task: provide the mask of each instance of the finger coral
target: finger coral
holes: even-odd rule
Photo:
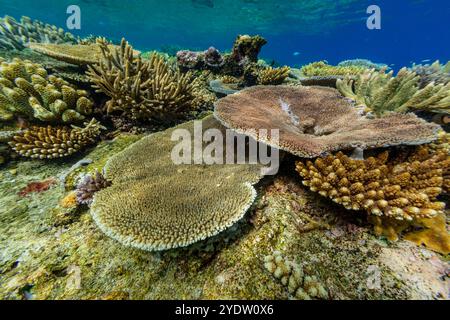
[[[375,156],[362,160],[357,160],[345,155],[341,152],[325,157],[318,158],[314,161],[300,161],[296,162],[296,168],[303,180],[304,185],[350,210],[364,210],[368,212],[371,221],[375,226],[375,232],[386,236],[392,240],[396,240],[400,232],[411,226],[429,228],[429,221],[434,221],[444,214],[445,203],[440,202],[436,199],[444,191],[444,185],[448,184],[448,173],[450,166],[450,157],[447,151],[440,149],[433,149],[428,145],[416,147],[413,151],[404,151],[396,156],[387,151],[382,152]],[[450,246],[450,238],[444,224],[433,228],[434,236],[441,239],[439,251],[448,253]]]
[[[255,199],[256,193],[254,186],[262,177],[260,164],[214,164],[210,165],[198,164],[174,164],[171,154],[177,142],[172,139],[173,134],[180,133],[189,137],[186,143],[191,144],[194,134],[194,122],[188,122],[174,128],[147,136],[108,160],[104,169],[106,178],[112,182],[111,186],[96,193],[91,208],[91,212],[95,221],[102,231],[123,244],[151,251],[182,247],[215,235],[228,228],[242,218]],[[203,119],[201,123],[203,130],[216,129],[224,133],[225,129],[211,116]]]
[[[290,72],[290,68],[286,66],[284,67],[278,68],[274,68],[270,67],[262,70],[258,73],[258,84],[265,85],[277,85],[283,83],[284,80],[288,77]]]
[[[78,184],[76,188],[76,200],[78,204],[92,205],[92,203],[94,194],[99,191],[111,185],[110,181],[106,180],[104,176],[98,171],[91,175],[86,175]]]
[[[344,96],[354,100],[356,104],[361,105],[379,115],[392,111],[398,112],[417,111],[428,111],[442,113],[450,113],[450,83],[436,85],[432,82],[422,89],[419,89],[419,81],[420,77],[403,67],[394,78],[392,71],[388,73],[372,71],[367,71],[359,76],[354,80],[347,77],[343,80],[337,80],[337,88]]]
[[[45,127],[40,127],[34,126],[13,137],[12,141],[9,143],[13,150],[22,156],[37,159],[50,159],[66,157],[73,154],[94,143],[98,139],[100,132],[104,127],[99,124],[94,118],[88,123],[86,123],[84,128],[74,127],[53,127],[49,126]]]
[[[4,18],[0,18],[0,48],[20,50],[24,49],[28,44],[33,42],[40,43],[76,43],[77,41],[75,37],[68,32],[66,32],[61,28],[41,22],[37,20],[32,20],[28,17],[22,15],[20,22],[17,22],[13,17],[5,16]]]
[[[85,115],[89,115],[92,111],[93,103],[89,99],[86,91],[76,89],[63,79],[47,74],[47,71],[40,65],[27,60],[14,59],[10,62],[2,61],[0,67],[0,120],[6,121],[12,119],[17,116],[21,116],[33,120],[56,123],[70,123],[79,122],[85,119]]]
[[[161,55],[153,54],[148,61],[133,57],[133,48],[123,39],[120,48],[111,49],[104,42],[99,42],[104,60],[97,65],[89,67],[88,75],[97,91],[105,94],[111,98],[106,105],[108,112],[117,111],[134,120],[175,119],[189,114],[198,107],[198,103],[192,103],[198,96],[198,83],[192,80],[192,75],[188,73],[183,74],[177,69],[168,63]]]
[[[257,140],[302,157],[313,158],[329,152],[347,149],[358,148],[365,149],[406,144],[415,145],[427,143],[437,139],[438,125],[429,123],[417,117],[413,114],[390,114],[384,117],[376,119],[370,119],[360,116],[355,108],[334,89],[321,87],[261,86],[256,86],[225,97],[215,103],[214,116],[227,127],[241,133],[249,135]],[[279,142],[270,141],[256,134],[260,129],[273,130],[279,130]]]
[[[301,68],[301,72],[303,76],[310,77],[319,76],[321,77],[326,76],[348,76],[357,75],[363,73],[367,68],[359,65],[348,65],[334,66],[330,65],[323,61],[318,62],[314,62],[310,64],[306,65]]]

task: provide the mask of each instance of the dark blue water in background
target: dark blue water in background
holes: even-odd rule
[[[393,65],[397,68],[426,60],[450,61],[450,0],[444,0],[369,0],[228,0],[97,0],[9,0],[0,2],[0,15],[11,15],[18,19],[22,14],[65,28],[67,16],[66,9],[68,5],[75,4],[80,6],[82,15],[82,30],[71,30],[75,35],[85,36],[91,34],[100,35],[119,40],[123,36],[141,51],[170,46],[182,48],[205,49],[212,45],[221,50],[229,50],[237,34],[260,34],[269,40],[262,53],[263,58],[273,59],[282,64],[299,65],[323,59],[333,64],[346,59],[365,58]],[[366,26],[367,15],[366,10],[371,3],[380,6],[382,15],[382,30],[369,30]]]

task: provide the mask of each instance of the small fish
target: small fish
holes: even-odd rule
[[[423,59],[425,60],[420,61],[424,63],[432,61],[429,59]]]
[[[300,52],[296,51],[295,53],[294,51],[292,55],[295,56],[299,56],[300,54]]]

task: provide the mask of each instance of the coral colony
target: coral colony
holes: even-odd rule
[[[444,121],[450,113],[450,64],[435,63],[388,71],[387,65],[363,59],[348,60],[333,66],[322,60],[296,68],[270,65],[258,57],[267,40],[258,35],[238,35],[227,53],[212,47],[197,51],[181,50],[174,55],[136,50],[124,38],[117,44],[103,37],[78,38],[60,28],[24,17],[19,20],[6,16],[0,20],[0,146],[2,221],[0,227],[2,255],[1,298],[20,298],[25,289],[38,298],[168,298],[163,292],[174,283],[171,275],[186,280],[187,291],[176,292],[176,296],[189,298],[202,287],[197,298],[279,298],[302,299],[381,298],[439,296],[440,288],[411,292],[406,274],[395,267],[424,249],[437,266],[450,249],[447,200],[450,189],[450,138]],[[388,268],[383,291],[362,290],[366,269],[373,265]],[[61,290],[71,265],[82,269],[81,285],[92,284],[77,291]],[[108,290],[98,278],[105,274],[112,279]],[[27,245],[34,236],[41,256]],[[150,287],[149,293],[140,292],[134,286]],[[17,261],[17,272],[7,269]]]

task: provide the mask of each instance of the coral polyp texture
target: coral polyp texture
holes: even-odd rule
[[[362,73],[368,69],[364,66],[358,65],[348,65],[334,66],[330,65],[323,61],[315,62],[310,64],[306,65],[301,68],[301,74],[306,77],[313,77],[336,76],[348,76],[357,75]]]
[[[29,43],[77,43],[77,39],[70,33],[64,31],[64,30],[53,25],[45,24],[43,22],[36,20],[32,20],[28,17],[22,15],[20,22],[16,21],[12,16],[5,16],[4,18],[0,18],[0,48],[12,50],[21,50],[26,48]]]
[[[228,228],[242,218],[255,199],[256,191],[253,186],[261,177],[261,166],[257,164],[185,164],[175,165],[171,157],[172,151],[178,142],[171,140],[173,132],[182,132],[192,138],[194,131],[194,122],[188,122],[165,131],[146,136],[109,160],[104,168],[106,177],[113,185],[96,193],[91,208],[91,212],[97,224],[103,232],[124,244],[146,250],[153,251],[182,247],[215,235]],[[201,122],[203,130],[212,129],[225,130],[211,115]],[[188,139],[189,145],[193,141]]]
[[[87,91],[82,90],[78,90],[64,80],[52,75],[48,75],[47,71],[40,65],[27,60],[14,59],[10,62],[3,61],[0,57],[0,120],[5,121],[11,120],[19,116],[36,121],[58,123],[71,123],[83,121],[86,115],[92,114],[93,103],[88,97]]]
[[[91,205],[92,203],[94,194],[99,191],[111,185],[111,182],[106,179],[100,172],[96,171],[95,173],[84,176],[82,180],[77,185],[75,194],[76,196],[76,201],[78,204]]]
[[[37,159],[52,159],[66,157],[71,155],[95,143],[98,140],[101,130],[105,128],[99,124],[94,118],[82,128],[73,126],[72,128],[66,127],[51,127],[53,126],[42,127],[34,126],[13,137],[9,143],[13,150],[22,156]]]
[[[420,77],[415,73],[403,68],[398,73],[394,78],[392,71],[386,74],[385,72],[367,71],[359,75],[355,80],[348,77],[342,80],[337,80],[337,88],[344,96],[355,101],[357,105],[363,106],[378,115],[393,111],[397,112],[418,111],[427,111],[439,113],[450,113],[450,83],[444,84],[435,84],[433,81],[420,90],[419,83]]]
[[[445,219],[441,221],[444,215],[445,203],[437,200],[438,196],[444,192],[445,187],[449,182],[450,157],[447,151],[441,148],[434,149],[428,145],[424,145],[405,151],[399,151],[396,156],[393,152],[385,151],[363,160],[357,160],[350,157],[341,152],[311,161],[297,161],[296,168],[303,180],[304,185],[350,210],[364,210],[368,212],[371,221],[375,226],[375,232],[386,236],[392,240],[396,240],[400,232],[410,227],[421,227],[429,230],[422,234],[433,238],[423,239],[423,243],[429,244],[430,248],[446,254],[450,252],[450,237],[445,225]]]
[[[107,113],[118,112],[133,120],[165,120],[185,117],[202,105],[202,98],[199,81],[193,80],[190,73],[183,74],[174,66],[169,63],[160,54],[154,54],[147,60],[143,60],[139,57],[134,58],[132,47],[123,39],[120,47],[113,49],[103,42],[98,43],[101,48],[103,57],[100,63],[89,68],[88,74],[96,90],[107,95],[111,99],[106,103]]]
[[[274,68],[270,67],[262,70],[258,73],[258,84],[265,85],[275,85],[282,84],[284,80],[288,77],[290,72],[290,68],[286,66],[279,68]]]
[[[399,145],[403,144],[416,145],[427,143],[437,139],[438,125],[429,123],[417,117],[413,114],[390,114],[384,117],[376,119],[370,119],[360,116],[357,110],[344,98],[335,89],[322,87],[262,86],[255,86],[221,99],[215,103],[214,116],[227,127],[244,134],[251,136],[257,140],[302,157],[313,158],[334,151],[356,148],[364,149]],[[257,134],[260,129],[273,130],[279,130],[279,142],[266,138]]]

